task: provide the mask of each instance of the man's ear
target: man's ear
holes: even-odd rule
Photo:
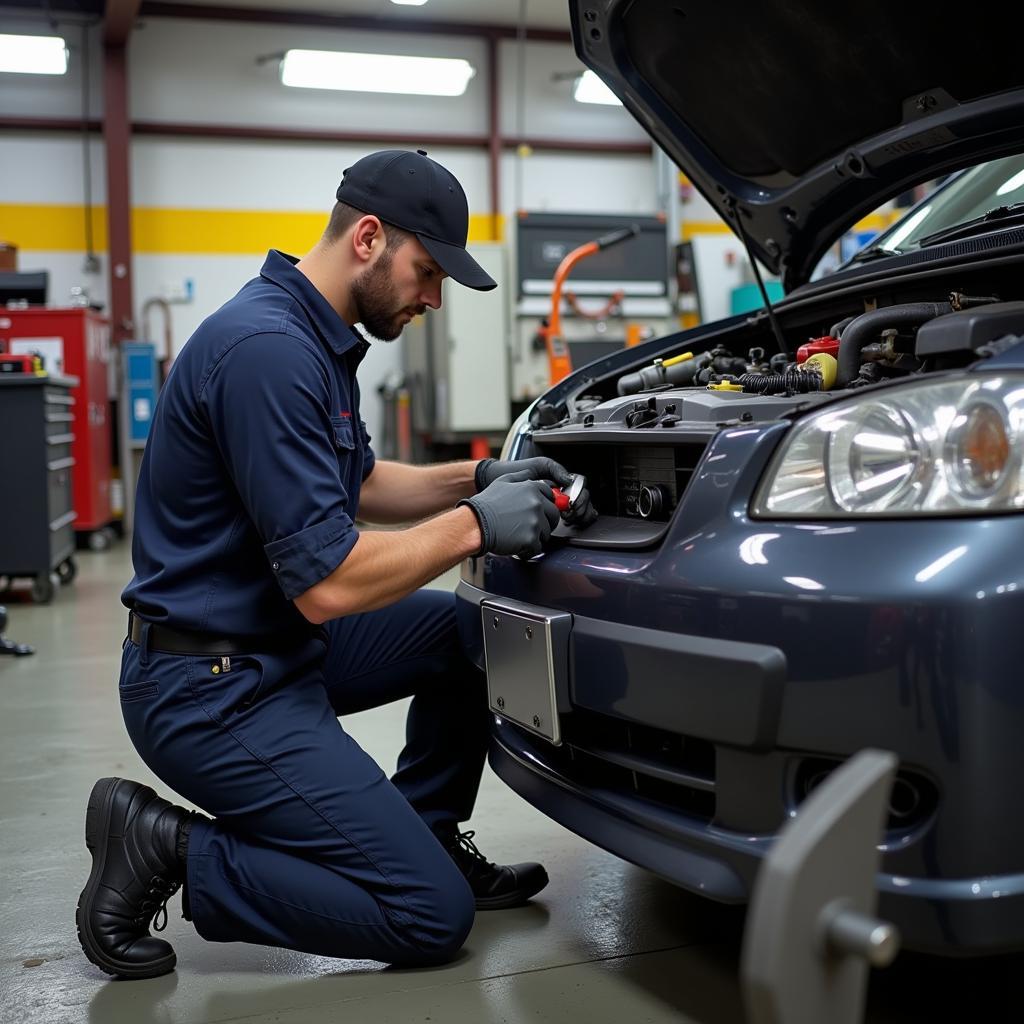
[[[359,219],[354,226],[352,237],[352,247],[356,259],[362,262],[368,262],[372,257],[374,252],[380,249],[384,243],[384,236],[383,227],[379,219],[372,215],[367,215]]]

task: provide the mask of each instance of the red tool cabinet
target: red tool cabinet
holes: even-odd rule
[[[109,536],[101,531],[111,523],[113,517],[111,505],[112,448],[108,375],[111,358],[109,323],[103,316],[89,308],[57,308],[31,307],[24,309],[0,309],[0,351],[17,352],[34,349],[43,354],[48,373],[77,377],[80,383],[72,389],[74,421],[71,454],[75,461],[73,472],[74,529],[77,535],[88,534],[92,547],[105,547]]]

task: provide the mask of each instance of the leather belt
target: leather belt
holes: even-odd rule
[[[297,632],[232,638],[220,637],[211,634],[181,630],[147,621],[129,612],[128,638],[137,645],[142,646],[144,626],[149,625],[148,649],[164,653],[206,656],[233,656],[257,652],[280,652],[298,648],[312,639],[324,638],[321,631],[311,627],[309,632]]]

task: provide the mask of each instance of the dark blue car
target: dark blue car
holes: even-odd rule
[[[1014,31],[964,32],[907,4],[746,5],[726,22],[720,4],[577,1],[571,4],[575,48],[735,229],[751,255],[782,278],[788,294],[776,306],[653,341],[578,370],[537,401],[508,436],[507,457],[551,456],[585,477],[600,518],[585,530],[561,527],[547,552],[529,561],[487,555],[466,563],[457,596],[466,644],[488,673],[495,718],[491,762],[499,776],[544,813],[594,843],[698,893],[730,904],[747,901],[762,855],[808,793],[848,756],[867,746],[893,750],[901,760],[882,848],[879,914],[897,923],[909,948],[945,954],[991,953],[1024,948],[1024,680],[1024,156],[1024,98]],[[943,183],[845,267],[813,279],[822,254],[859,218],[916,183]],[[1016,19],[984,1],[970,16],[991,27]]]

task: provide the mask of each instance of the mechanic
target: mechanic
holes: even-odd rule
[[[413,966],[448,962],[464,943],[476,910],[519,906],[547,885],[541,864],[490,864],[459,825],[470,817],[483,768],[489,721],[484,678],[465,656],[456,632],[453,593],[418,589],[467,556],[484,553],[535,555],[560,519],[550,484],[568,485],[572,475],[552,460],[460,462],[421,467],[375,460],[360,413],[356,370],[369,345],[350,325],[357,323],[377,339],[394,340],[412,316],[440,307],[443,277],[482,291],[496,285],[466,250],[469,208],[458,180],[423,152],[387,151],[367,155],[345,171],[328,226],[318,244],[301,261],[271,250],[259,276],[199,326],[176,360],[158,403],[138,482],[133,554],[134,576],[121,598],[130,611],[118,690],[128,734],[144,761],[162,781],[212,817],[173,805],[139,782],[102,778],[91,790],[85,838],[94,863],[76,912],[80,940],[88,959],[108,973],[127,978],[152,977],[175,968],[171,944],[149,933],[167,925],[166,901],[183,885],[182,913],[207,940],[253,942],[325,955]],[[412,695],[405,745],[391,780],[343,729],[337,718]],[[360,531],[360,521],[419,524],[390,531]],[[578,522],[594,515],[585,494],[572,512]]]

